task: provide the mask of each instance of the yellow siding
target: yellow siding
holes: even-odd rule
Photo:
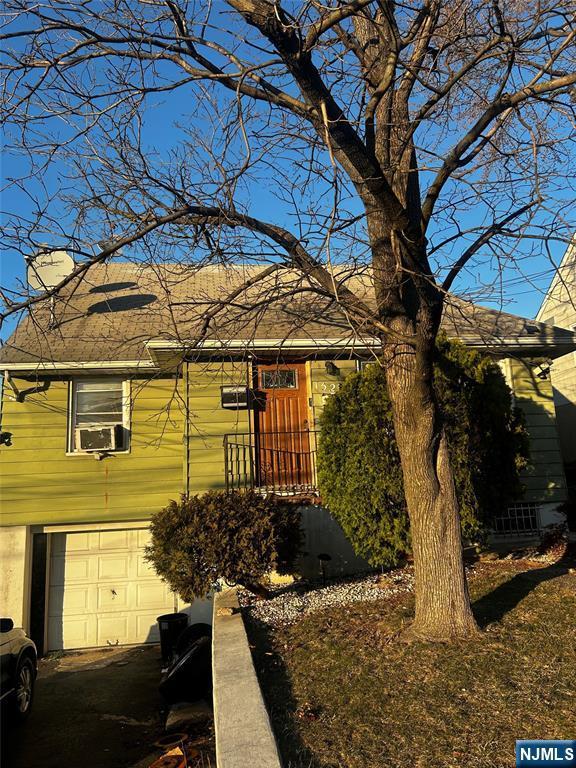
[[[103,522],[145,519],[183,492],[197,493],[225,487],[224,435],[250,432],[249,410],[224,409],[221,405],[221,385],[247,385],[248,373],[246,363],[189,364],[182,380],[174,378],[140,379],[132,381],[131,443],[129,452],[113,454],[99,462],[91,455],[66,455],[69,381],[51,381],[45,386],[17,379],[15,383],[20,391],[28,390],[23,402],[17,402],[8,386],[4,386],[2,430],[11,433],[12,445],[0,447],[0,524],[7,525]],[[516,361],[507,361],[507,372],[518,404],[525,412],[531,439],[533,466],[526,474],[527,500],[554,501],[564,498],[565,486],[559,450],[550,382],[534,377],[530,369]],[[312,418],[311,426],[316,429],[325,400],[357,366],[353,360],[334,361],[339,374],[330,373],[323,360],[308,363]]]
[[[563,459],[566,464],[576,463],[576,352],[572,352],[554,360],[551,370],[553,388],[560,442]],[[576,243],[569,246],[540,310],[537,316],[537,320],[572,330],[576,330],[576,304],[574,300],[576,293]]]
[[[313,428],[319,429],[319,421],[324,405],[326,398],[338,390],[343,380],[357,369],[356,361],[352,360],[338,360],[333,362],[338,370],[338,374],[328,372],[325,361],[314,361],[310,362],[310,371],[311,393]]]
[[[187,486],[190,493],[195,494],[214,489],[223,489],[225,485],[224,435],[248,433],[250,426],[248,409],[226,409],[221,406],[221,386],[248,386],[250,376],[246,363],[222,362],[224,363],[191,363],[187,367],[189,417],[188,428],[188,460],[189,472]]]
[[[145,519],[184,491],[183,454],[184,417],[182,383],[173,378],[159,378],[151,380],[136,379],[131,382],[132,405],[130,450],[126,453],[115,453],[98,462],[92,455],[67,455],[68,405],[69,381],[49,381],[44,391],[30,392],[35,388],[41,390],[42,385],[16,379],[15,383],[19,391],[29,390],[22,403],[16,401],[9,386],[4,385],[3,400],[2,430],[11,433],[12,445],[0,447],[0,521],[1,525],[48,524],[71,522],[98,522]]]
[[[528,431],[530,436],[531,468],[523,474],[522,481],[526,489],[525,501],[554,502],[564,500],[566,494],[564,472],[560,453],[551,382],[537,378],[531,367],[519,361],[507,360],[505,365],[508,382],[514,392],[515,402],[524,412]],[[326,397],[337,390],[346,376],[356,369],[355,361],[335,361],[339,371],[338,375],[328,373],[324,361],[312,361],[310,365],[313,416],[316,429],[319,425],[319,419]]]
[[[530,437],[531,466],[522,476],[522,481],[526,488],[525,501],[554,502],[565,500],[566,486],[558,438],[551,380],[538,378],[533,368],[527,363],[516,360],[507,360],[503,366],[509,383],[514,393],[515,403],[524,413],[527,427]]]

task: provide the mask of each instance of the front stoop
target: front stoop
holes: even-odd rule
[[[281,768],[281,760],[257,678],[235,589],[229,589],[216,595],[214,601],[213,640],[213,689],[217,763],[218,768]]]

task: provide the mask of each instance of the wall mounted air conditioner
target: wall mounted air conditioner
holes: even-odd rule
[[[75,431],[75,447],[77,451],[86,452],[104,452],[117,450],[122,448],[122,426],[117,424],[115,425],[86,425],[81,427],[77,427]]]

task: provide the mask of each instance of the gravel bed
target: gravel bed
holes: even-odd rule
[[[412,591],[414,583],[413,567],[406,567],[382,575],[378,574],[331,582],[325,585],[307,582],[297,582],[293,585],[276,588],[274,596],[267,600],[259,600],[245,590],[238,590],[239,603],[252,619],[273,627],[285,626],[296,623],[305,616],[315,611],[358,602],[380,600],[390,596]]]

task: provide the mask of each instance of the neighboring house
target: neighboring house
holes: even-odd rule
[[[373,356],[378,347],[375,338],[352,338],[345,316],[327,299],[313,295],[304,279],[280,270],[265,278],[253,267],[206,268],[194,271],[181,268],[116,264],[93,267],[84,281],[66,288],[51,310],[44,301],[32,310],[0,352],[0,368],[4,373],[2,405],[0,571],[4,609],[27,628],[45,650],[145,642],[156,638],[156,616],[181,605],[143,560],[150,517],[173,497],[214,489],[257,487],[284,493],[312,495],[316,490],[315,463],[316,430],[323,403],[347,375]],[[535,464],[525,477],[526,495],[494,524],[500,535],[533,534],[558,518],[555,509],[565,498],[565,484],[557,439],[550,382],[537,364],[539,360],[559,357],[576,349],[575,337],[570,332],[454,300],[446,310],[443,329],[471,346],[488,350],[500,360],[518,405],[525,409]],[[304,571],[319,572],[318,553],[330,553],[335,572],[359,566],[340,530],[320,506],[305,511],[306,533]],[[354,276],[349,284],[370,302],[370,280]],[[207,619],[209,603],[201,600],[188,609],[195,618]],[[252,285],[244,291],[237,290],[248,278]]]
[[[561,450],[569,483],[576,501],[576,353],[570,353],[554,360],[551,370],[551,376]],[[567,249],[559,268],[554,277],[537,315],[537,320],[549,324],[576,331],[576,240]]]

